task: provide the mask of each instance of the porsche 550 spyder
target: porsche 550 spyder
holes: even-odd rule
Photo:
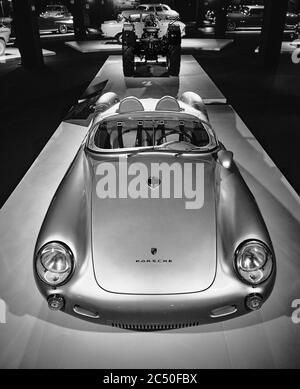
[[[261,308],[271,293],[275,281],[276,267],[275,258],[269,234],[255,200],[243,179],[233,159],[233,155],[218,139],[210,123],[205,105],[200,97],[192,92],[185,92],[178,99],[168,96],[159,99],[128,97],[120,101],[115,93],[103,94],[97,101],[91,127],[78,152],[57,190],[46,215],[37,240],[34,256],[34,272],[37,285],[51,310],[61,310],[68,314],[94,322],[132,330],[160,330],[186,327],[233,318]]]

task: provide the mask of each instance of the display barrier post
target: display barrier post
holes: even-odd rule
[[[21,56],[21,61],[24,68],[31,69],[43,67],[44,63],[41,45],[40,42],[39,31],[37,18],[36,1],[34,0],[12,0],[13,8],[13,22],[12,22],[16,37],[16,44],[19,49]]]
[[[271,0],[265,0],[265,7],[263,23],[261,37],[261,41],[259,49],[260,60],[263,66],[269,68],[276,68],[279,62],[283,37],[284,30],[286,19],[286,15],[288,7],[288,0],[275,1]]]

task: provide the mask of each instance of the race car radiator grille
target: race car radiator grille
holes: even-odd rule
[[[164,330],[177,329],[197,326],[201,323],[197,322],[192,322],[190,323],[186,323],[166,324],[147,324],[143,325],[137,324],[114,323],[111,323],[112,327],[114,327],[131,330],[138,331],[155,331]]]

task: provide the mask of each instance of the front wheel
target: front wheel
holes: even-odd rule
[[[181,46],[179,45],[170,45],[169,48],[167,55],[167,62],[169,74],[172,76],[178,76],[180,71],[181,50]]]
[[[58,30],[60,34],[66,34],[67,32],[67,26],[63,24],[61,24],[60,26],[59,24]]]
[[[227,30],[230,31],[234,31],[236,28],[236,23],[232,21],[228,21],[227,24]]]
[[[5,54],[6,44],[4,40],[0,39],[0,56],[1,56]]]
[[[134,47],[130,46],[123,46],[122,52],[123,64],[123,72],[125,77],[132,77],[134,74]]]

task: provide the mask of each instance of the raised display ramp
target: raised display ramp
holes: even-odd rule
[[[12,60],[21,59],[21,55],[19,49],[15,47],[7,46],[4,55],[0,56],[0,63],[5,63]],[[52,51],[44,49],[42,49],[42,53],[44,57],[56,55],[56,53]]]
[[[91,40],[89,41],[71,41],[65,42],[65,46],[66,45],[82,53],[104,52],[117,53],[121,54],[122,50],[122,46],[113,40]],[[235,41],[232,39],[212,39],[190,38],[183,38],[181,47],[183,52],[186,51],[196,50],[211,51],[220,51],[233,43]]]
[[[133,95],[139,98],[148,97],[158,98],[164,95],[170,95],[176,97],[185,91],[192,90],[201,95],[205,103],[226,103],[226,98],[209,77],[192,55],[183,55],[181,59],[181,65],[179,77],[168,76],[165,62],[153,63],[147,65],[137,60],[136,67],[135,76],[124,78],[122,67],[122,57],[118,55],[111,55],[107,60],[87,89],[85,95],[86,96],[96,92],[99,87],[103,92],[112,91],[118,94],[122,98]],[[103,83],[105,86],[103,90]]]
[[[37,235],[50,201],[89,128],[88,121],[85,126],[63,122],[0,211],[0,295],[7,307],[5,324],[0,324],[0,368],[6,368],[218,368],[300,368],[300,324],[294,324],[291,319],[292,310],[291,305],[294,299],[300,298],[300,229],[299,198],[234,110],[229,105],[208,105],[208,113],[212,124],[222,142],[233,151],[241,172],[254,195],[265,219],[273,241],[278,265],[278,273],[274,291],[262,310],[232,320],[197,327],[150,333],[132,332],[86,322],[59,312],[50,311],[35,285],[32,268],[32,256]],[[152,97],[149,90],[145,97]],[[201,87],[195,84],[197,90]]]

